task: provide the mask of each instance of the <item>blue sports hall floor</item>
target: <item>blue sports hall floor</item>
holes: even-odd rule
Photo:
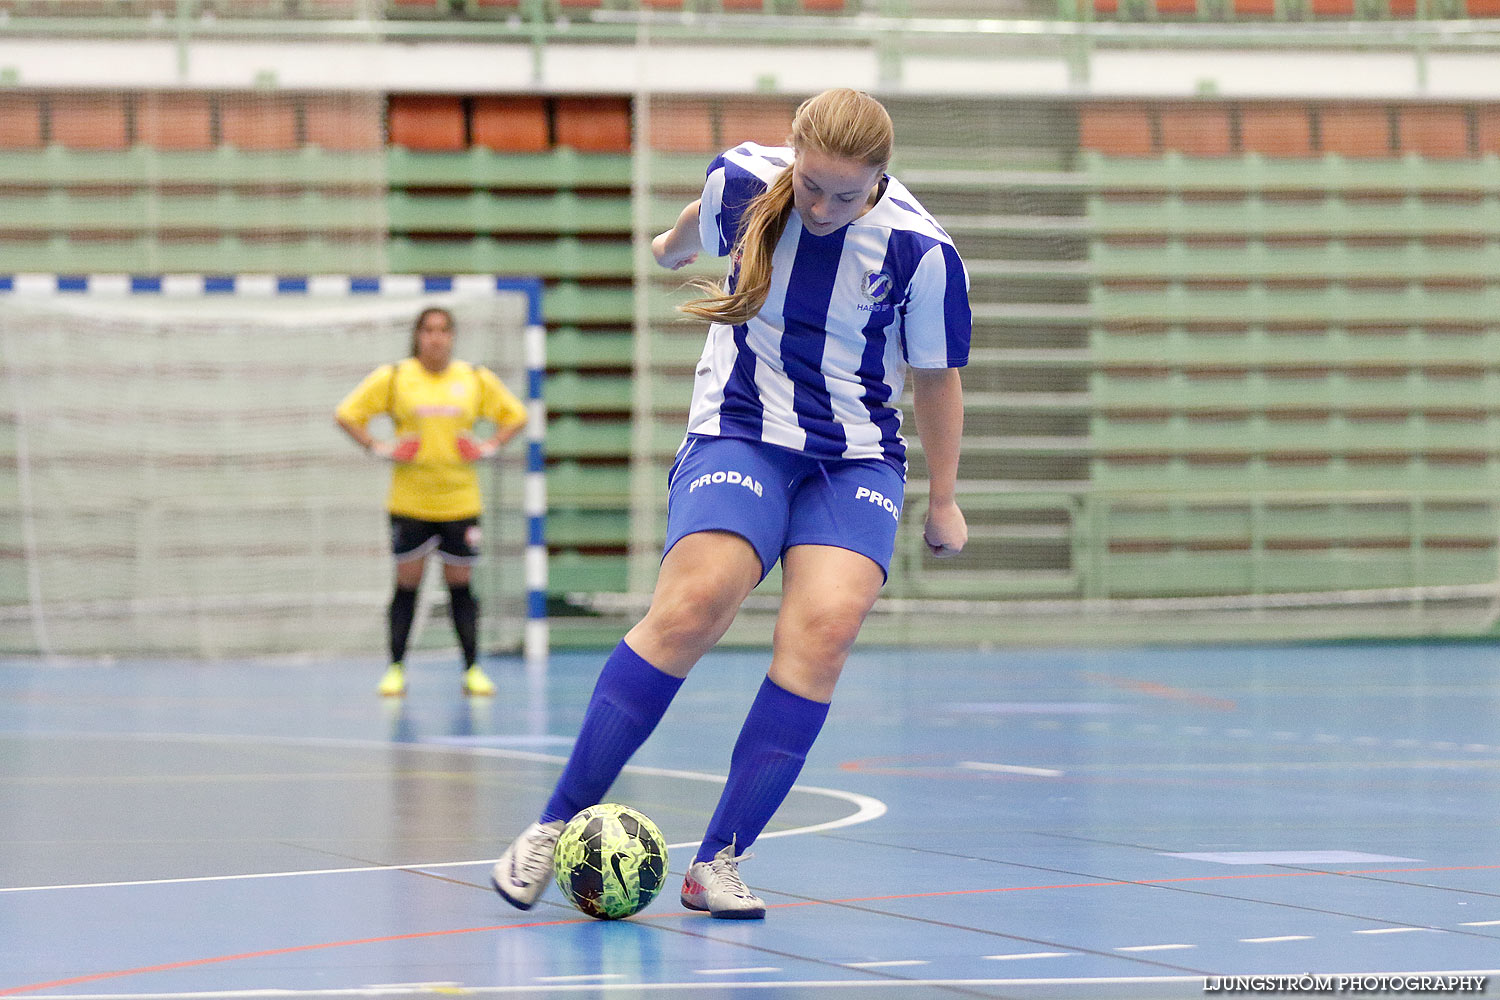
[[[967,651],[863,648],[852,657],[826,729],[793,793],[741,871],[770,907],[764,922],[719,921],[680,908],[675,891],[718,793],[735,733],[766,665],[763,652],[715,652],[698,667],[659,729],[609,795],[653,816],[671,844],[672,881],[651,907],[626,922],[593,922],[564,903],[554,887],[532,912],[513,911],[488,888],[488,864],[537,811],[559,770],[602,657],[556,654],[546,681],[530,681],[519,661],[493,660],[499,698],[464,700],[453,660],[435,655],[412,666],[410,696],[396,704],[373,696],[381,663],[344,661],[302,666],[149,662],[83,667],[0,660],[0,997],[207,997],[1010,998],[1194,997],[1322,986],[1325,994],[1472,987],[1500,991],[1500,645],[1479,643]]]

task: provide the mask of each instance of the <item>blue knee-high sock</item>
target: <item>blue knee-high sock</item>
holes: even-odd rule
[[[733,840],[740,852],[754,842],[779,807],[801,771],[806,756],[817,737],[829,711],[829,704],[809,700],[783,689],[767,678],[763,683],[743,725],[732,754],[728,780],[694,861],[707,861]]]
[[[683,681],[665,673],[638,655],[622,640],[607,660],[594,689],[581,729],[567,764],[541,816],[541,821],[568,820],[584,808],[598,803],[628,760],[655,728]]]

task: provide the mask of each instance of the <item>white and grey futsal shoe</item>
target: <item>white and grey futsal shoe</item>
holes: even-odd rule
[[[766,910],[764,901],[753,894],[741,879],[738,870],[738,863],[752,855],[735,855],[735,845],[731,843],[716,854],[710,861],[691,864],[685,878],[680,900],[686,908],[709,912],[714,918],[729,919],[764,919]]]
[[[531,908],[554,877],[554,856],[558,838],[565,825],[562,820],[545,823],[534,823],[528,827],[510,844],[492,869],[491,882],[498,894],[516,908],[526,910]]]

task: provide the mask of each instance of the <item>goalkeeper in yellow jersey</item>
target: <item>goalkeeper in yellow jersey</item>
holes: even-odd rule
[[[404,659],[427,555],[435,549],[441,559],[450,596],[452,621],[464,655],[463,690],[468,695],[493,695],[495,686],[478,664],[478,604],[470,588],[472,566],[478,557],[482,501],[475,464],[493,456],[526,422],[526,408],[490,370],[454,358],[455,322],[448,309],[424,308],[414,324],[411,357],[373,370],[338,406],[334,415],[340,427],[366,451],[393,464],[388,504],[396,582],[388,616],[391,664],[379,684],[379,694],[396,697],[405,693]],[[394,422],[394,439],[377,441],[366,428],[371,417],[384,413]],[[472,434],[479,419],[491,420],[496,431],[485,439]]]

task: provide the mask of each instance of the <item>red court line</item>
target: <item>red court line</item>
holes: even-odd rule
[[[92,974],[0,989],[0,996],[14,995],[136,975],[187,969],[244,960],[326,950],[361,945],[436,938],[457,935],[592,922],[590,917],[450,929],[320,943],[182,961]],[[1463,866],[1358,870],[1333,872],[1302,871],[1178,877],[1174,878],[1092,882],[959,890],[773,904],[767,909],[785,909],[817,905],[835,905],[985,894],[1107,887],[1144,886],[1163,884],[1320,876],[1343,876],[1458,871],[1498,870],[1500,865]],[[662,919],[693,916],[685,913],[651,915],[640,919]]]
[[[774,909],[813,905],[832,905],[969,895],[987,893],[1005,893],[1086,888],[1160,885],[1176,883],[1279,878],[1294,878],[1312,876],[1345,876],[1453,871],[1498,870],[1500,865],[1465,866],[1361,870],[1330,872],[1318,871],[1298,871],[1209,876],[1197,876],[1153,879],[1110,881],[961,890],[950,890],[928,893],[916,893],[822,901],[811,901],[787,904],[774,904],[767,909]]]
[[[311,944],[204,958],[90,974],[68,978],[0,989],[0,996],[21,994],[49,988],[60,988],[108,979],[194,968],[236,961],[309,952],[360,945],[435,938],[446,936],[512,929],[540,927],[585,922],[590,918],[573,919],[452,929]]]
[[[1120,677],[1094,672],[1080,672],[1078,676],[1088,682],[1136,692],[1163,699],[1183,702],[1216,711],[1228,712],[1237,709],[1236,701],[1204,694],[1191,690],[1133,678]]]

